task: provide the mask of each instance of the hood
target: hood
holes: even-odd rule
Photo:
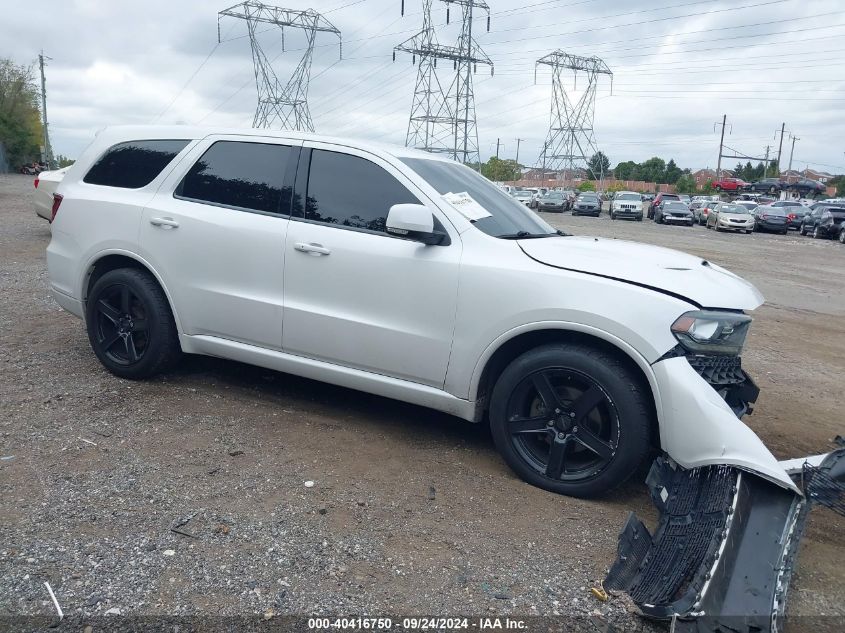
[[[548,238],[521,240],[517,243],[526,255],[545,265],[610,278],[637,285],[682,298],[701,307],[743,310],[752,310],[763,303],[764,297],[752,284],[724,269],[703,259],[675,250],[628,241],[592,237],[564,236]]]
[[[726,212],[721,212],[718,214],[720,218],[736,220],[745,220],[745,221],[753,219],[753,215],[749,214],[736,213]]]

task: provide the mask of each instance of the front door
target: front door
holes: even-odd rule
[[[283,348],[286,352],[441,388],[445,380],[454,329],[461,245],[459,236],[435,208],[431,210],[450,235],[449,245],[430,246],[386,234],[385,223],[390,206],[400,203],[427,203],[423,194],[399,170],[374,155],[333,145],[306,142],[297,178],[296,200],[307,187],[303,209],[295,208],[286,239],[285,294]]]
[[[203,142],[173,181],[164,185],[144,212],[140,229],[141,253],[161,276],[173,302],[183,333],[190,335],[209,335],[279,350],[282,338],[284,247],[289,221],[293,177],[301,142],[254,142],[231,137]]]

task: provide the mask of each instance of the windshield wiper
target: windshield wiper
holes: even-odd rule
[[[498,235],[495,237],[502,239],[516,240],[517,239],[533,239],[567,235],[559,230],[552,233],[533,233],[526,231],[519,231],[515,233]]]

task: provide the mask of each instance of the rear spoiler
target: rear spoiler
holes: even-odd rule
[[[662,456],[654,462],[646,481],[653,502],[661,514],[653,536],[634,513],[630,514],[619,538],[617,556],[604,582],[604,589],[627,592],[645,617],[673,620],[673,631],[680,633],[753,632],[776,633],[782,629],[790,580],[796,564],[798,545],[810,511],[815,504],[825,505],[845,517],[845,447],[831,453],[788,464],[803,491],[802,495],[735,467],[721,465],[685,470]]]

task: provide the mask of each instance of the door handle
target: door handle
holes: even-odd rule
[[[326,248],[319,244],[315,243],[308,243],[298,242],[294,244],[295,250],[309,254],[313,256],[319,256],[328,255],[331,253],[330,249]]]
[[[178,221],[168,217],[154,217],[149,220],[153,226],[175,228],[179,227]]]

